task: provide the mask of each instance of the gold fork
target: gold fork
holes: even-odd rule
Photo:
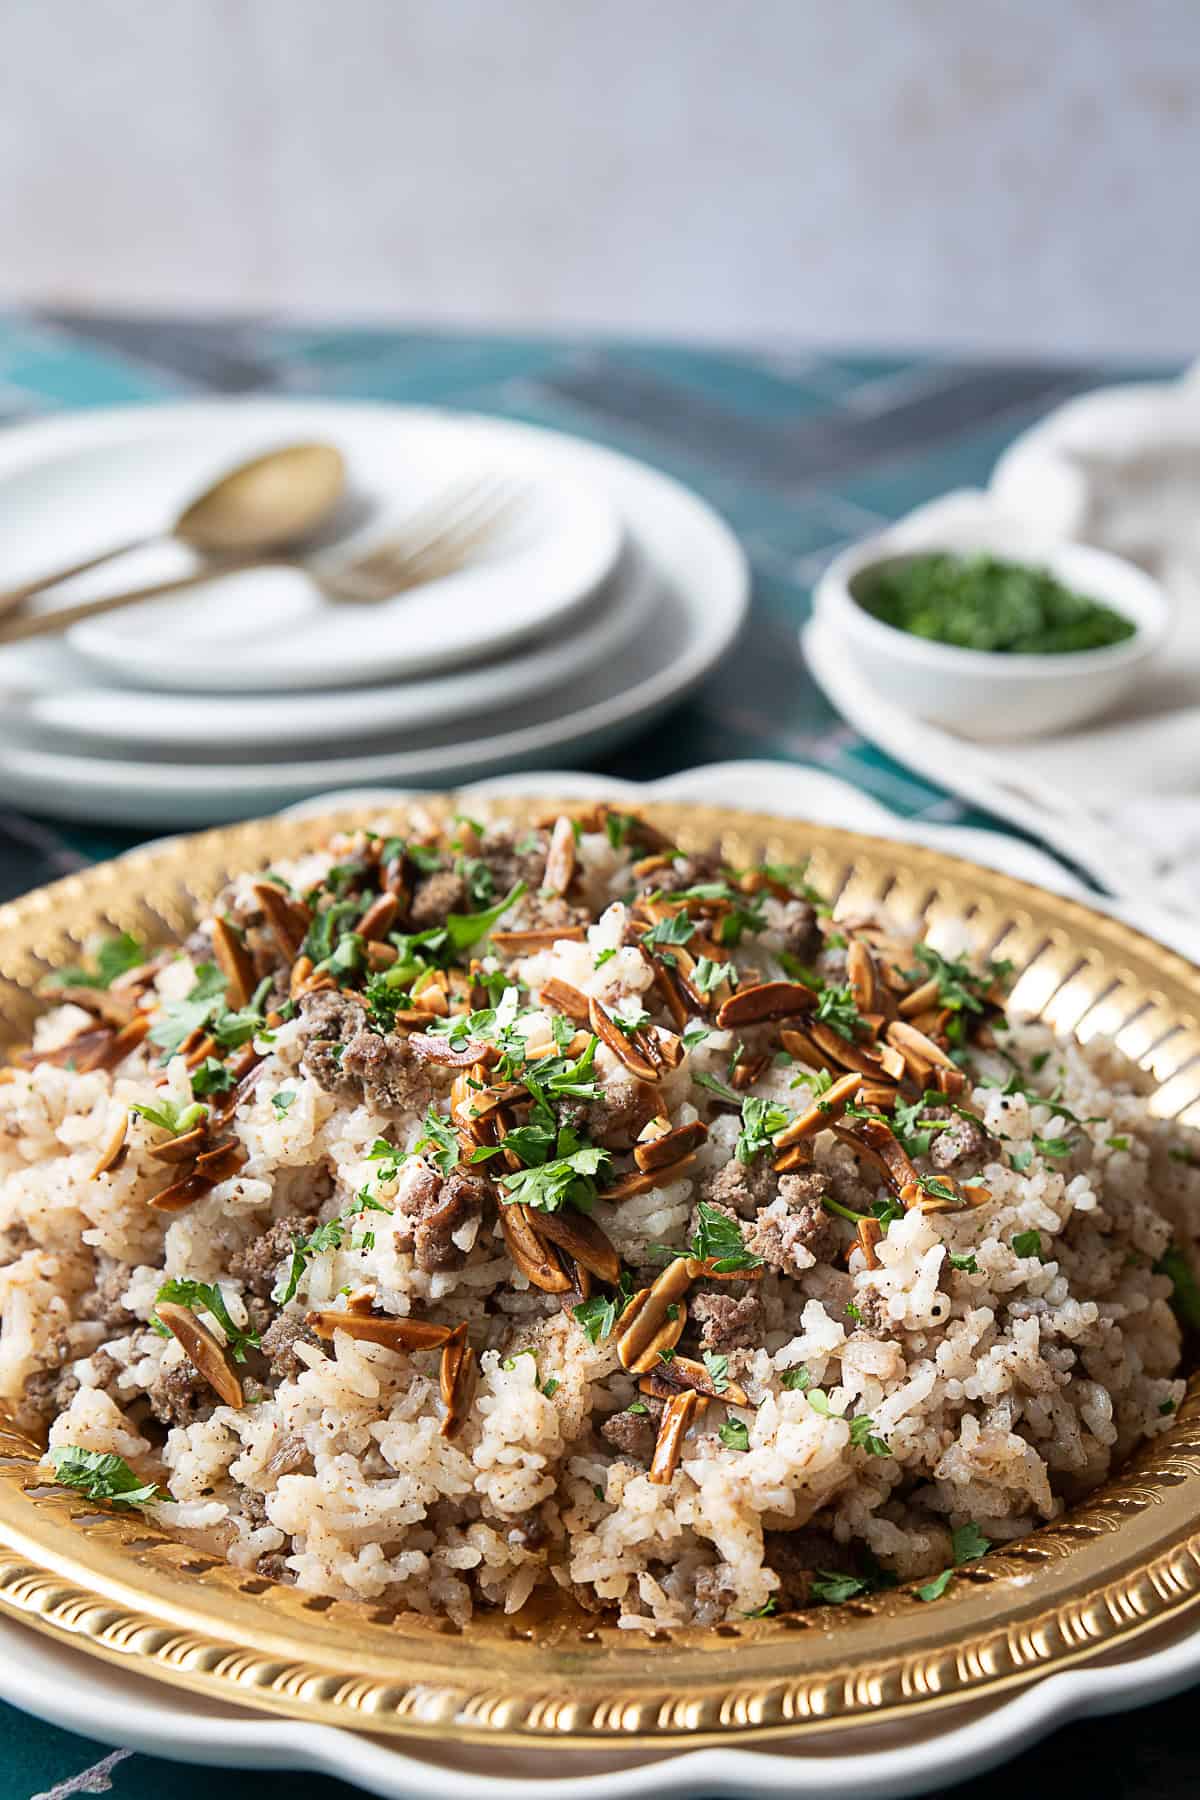
[[[267,554],[218,560],[187,574],[30,616],[18,617],[0,625],[0,646],[61,632],[79,622],[156,598],[181,592],[225,575],[251,568],[288,567],[303,571],[326,598],[338,604],[373,605],[468,567],[518,514],[523,498],[520,488],[487,479],[465,483],[443,493],[413,514],[403,529],[338,569],[314,567],[301,560]]]

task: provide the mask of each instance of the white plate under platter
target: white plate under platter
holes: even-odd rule
[[[633,733],[684,697],[718,664],[741,628],[750,592],[746,559],[736,539],[718,515],[680,483],[628,457],[575,440],[561,439],[563,458],[608,495],[627,525],[628,555],[647,577],[642,630],[623,651],[537,699],[513,705],[501,694],[491,715],[406,733],[366,754],[287,760],[262,754],[203,760],[149,756],[107,757],[8,741],[0,742],[0,792],[10,803],[59,816],[120,824],[183,827],[222,822],[271,810],[334,786],[400,783],[415,787],[449,785],[556,759],[581,759]]]
[[[35,731],[38,740],[116,756],[159,748],[169,754],[195,756],[222,750],[320,744],[331,748],[391,733],[416,731],[490,712],[501,694],[509,704],[529,702],[564,686],[584,672],[624,653],[645,623],[654,592],[651,572],[627,555],[613,578],[585,602],[563,629],[500,658],[379,687],[265,694],[168,694],[120,687],[74,687],[62,677],[79,673],[68,655],[30,644],[40,655],[14,668],[7,684],[0,673],[0,720],[23,732]]]
[[[0,588],[167,526],[184,504],[222,472],[277,445],[314,439],[335,444],[345,456],[355,507],[367,519],[360,531],[323,555],[333,567],[474,477],[504,481],[520,493],[520,502],[485,556],[461,571],[367,609],[330,604],[300,570],[268,568],[225,575],[191,591],[79,623],[67,634],[72,647],[120,680],[173,690],[242,691],[321,688],[410,676],[508,650],[568,616],[610,574],[622,546],[621,516],[604,489],[570,466],[568,438],[554,432],[477,415],[367,403],[252,399],[177,403],[67,415],[14,428],[0,441]],[[166,543],[69,582],[36,601],[35,611],[161,579],[195,566],[190,552]]]
[[[1200,1679],[1200,1628],[1190,1618],[1136,1642],[1129,1653],[1099,1659],[963,1712],[933,1714],[919,1726],[916,1721],[755,1748],[712,1748],[691,1752],[558,1755],[501,1749],[425,1748],[226,1708],[76,1652],[0,1620],[0,1697],[68,1730],[186,1762],[330,1774],[390,1800],[645,1800],[700,1793],[844,1800],[883,1800],[926,1791],[992,1768],[1069,1720],[1118,1711],[1162,1699]],[[620,798],[632,805],[651,797],[765,811],[925,842],[1080,898],[1161,937],[1164,917],[1152,906],[1100,901],[1044,852],[1023,841],[982,830],[897,819],[873,799],[824,772],[763,761],[702,767],[652,784],[623,783],[592,775],[544,770],[479,784],[475,793],[529,792]],[[366,800],[387,808],[403,791],[323,794],[293,810],[320,811]],[[1193,957],[1200,956],[1200,927],[1165,937]]]

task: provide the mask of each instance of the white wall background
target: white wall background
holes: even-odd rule
[[[760,340],[984,346],[1013,350],[1185,352],[1200,336],[1200,5],[1196,0],[420,0],[4,0],[0,66],[0,299],[97,306],[287,308],[320,315],[587,327]]]

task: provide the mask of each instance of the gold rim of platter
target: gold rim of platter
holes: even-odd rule
[[[0,1421],[0,1610],[75,1648],[225,1702],[376,1733],[561,1749],[747,1741],[887,1721],[988,1697],[1123,1645],[1200,1601],[1200,1379],[1169,1429],[1087,1501],[1033,1536],[960,1571],[941,1600],[927,1605],[908,1587],[797,1615],[643,1634],[623,1631],[580,1612],[481,1617],[462,1630],[445,1621],[312,1595],[250,1575],[148,1525],[47,1486],[36,1470],[41,1447]],[[648,803],[642,810],[686,849],[718,845],[729,862],[810,860],[810,878],[848,915],[877,907],[932,934],[964,933],[976,953],[1008,956],[1017,967],[1014,1006],[1082,1039],[1106,1033],[1147,1072],[1154,1112],[1200,1125],[1200,970],[1124,924],[1008,876],[926,848],[790,820],[699,806]],[[269,819],[166,842],[66,879],[0,908],[0,1038],[26,1040],[37,1008],[32,989],[47,970],[73,960],[96,931],[129,929],[155,942],[180,937],[230,876],[314,848],[333,830],[399,820],[402,810],[392,806],[300,819]],[[551,799],[503,798],[471,810],[525,824],[554,807]],[[430,797],[418,809],[435,822],[454,812],[454,797]]]

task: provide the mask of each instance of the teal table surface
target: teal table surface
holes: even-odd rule
[[[500,415],[566,430],[639,456],[690,484],[731,522],[750,556],[755,586],[748,629],[713,678],[671,718],[591,766],[620,777],[650,778],[700,763],[740,757],[769,757],[821,767],[860,786],[894,811],[919,820],[995,824],[869,746],[834,713],[804,669],[797,640],[817,574],[839,548],[952,487],[983,484],[1003,446],[1049,408],[1093,385],[1173,371],[1128,365],[996,364],[946,357],[683,347],[677,344],[351,327],[304,327],[269,318],[202,320],[82,316],[44,311],[0,314],[0,431],[52,411],[251,392],[430,404]],[[342,1785],[320,1777],[188,1769],[86,1740],[0,1706],[0,1800],[108,1793],[122,1800],[221,1795],[223,1800],[301,1793],[330,1800]],[[976,1800],[1016,1791],[1147,1797],[1186,1790],[1199,1765],[1186,1696],[1132,1716],[1072,1725],[1000,1772],[969,1784]],[[22,815],[0,794],[0,900],[127,848],[138,836],[97,822],[86,829]]]

